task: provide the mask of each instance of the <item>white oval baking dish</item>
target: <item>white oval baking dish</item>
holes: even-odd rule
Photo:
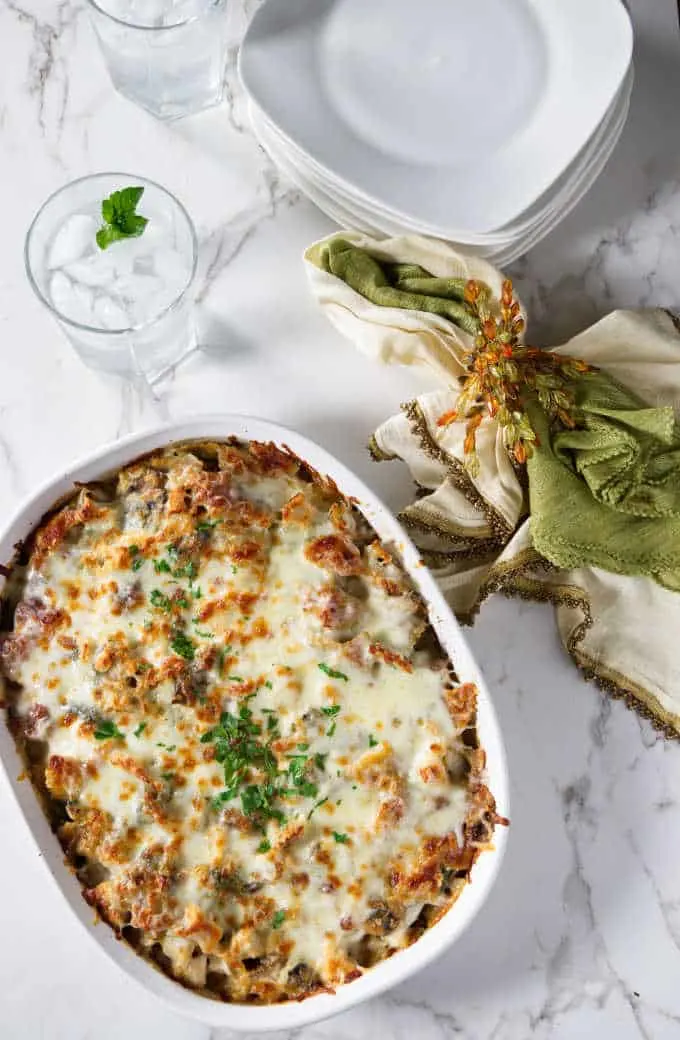
[[[369,970],[362,978],[340,987],[335,994],[314,995],[300,1002],[263,1006],[232,1005],[207,999],[170,980],[117,938],[107,924],[94,922],[92,909],[84,902],[78,882],[65,865],[63,853],[47,822],[29,781],[17,780],[23,766],[6,725],[0,725],[0,757],[16,801],[44,863],[62,895],[93,940],[122,970],[178,1012],[209,1025],[251,1033],[290,1029],[334,1015],[379,994],[425,967],[459,937],[483,904],[497,875],[506,843],[506,827],[497,827],[494,848],[482,854],[472,871],[472,879],[450,911],[411,946]],[[332,477],[341,491],[353,499],[381,538],[397,547],[404,564],[428,606],[431,621],[461,680],[475,682],[479,688],[478,727],[481,744],[486,749],[488,782],[500,815],[508,816],[508,784],[503,743],[489,693],[457,623],[436,584],[397,520],[357,477],[320,446],[289,429],[262,419],[223,414],[184,421],[127,437],[70,466],[64,474],[49,481],[23,505],[0,537],[0,562],[9,563],[16,544],[24,540],[53,504],[72,491],[75,482],[89,482],[115,470],[142,454],[177,441],[234,437],[283,443],[319,471]]]

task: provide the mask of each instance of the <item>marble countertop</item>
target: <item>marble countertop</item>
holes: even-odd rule
[[[303,247],[331,230],[331,223],[277,175],[250,135],[232,60],[252,2],[232,0],[233,48],[226,102],[218,109],[176,124],[162,125],[112,92],[82,4],[68,0],[0,0],[0,179],[3,201],[0,229],[0,499],[4,516],[41,481],[76,456],[130,431],[164,420],[219,410],[255,413],[295,426],[344,459],[395,508],[405,501],[410,485],[399,464],[373,464],[363,446],[376,424],[422,387],[411,373],[379,369],[338,337],[310,300],[300,259]],[[382,998],[333,1020],[295,1032],[303,1040],[407,1040],[589,1040],[678,1040],[680,1030],[680,809],[680,747],[663,741],[648,724],[581,681],[559,648],[550,609],[502,601],[487,603],[470,638],[496,700],[507,743],[513,790],[513,826],[505,866],[489,901],[464,937],[430,969]],[[161,181],[180,197],[193,215],[201,238],[200,312],[202,353],[191,358],[150,398],[84,368],[51,319],[32,296],[23,271],[22,241],[33,212],[53,189],[83,173],[122,167]],[[637,31],[637,78],[628,127],[601,180],[561,227],[510,271],[529,306],[534,342],[562,340],[616,306],[680,305],[680,38],[675,0],[630,0]],[[48,882],[3,781],[0,785],[2,849],[0,872],[0,1033],[4,1040],[225,1040],[232,1035],[182,1020],[122,975],[87,940]]]

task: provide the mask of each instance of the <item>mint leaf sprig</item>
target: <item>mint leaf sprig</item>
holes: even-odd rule
[[[102,201],[101,210],[104,223],[96,233],[96,242],[100,249],[105,250],[114,242],[142,235],[148,223],[148,218],[142,216],[135,211],[144,191],[144,187],[130,186],[113,192],[110,196]]]

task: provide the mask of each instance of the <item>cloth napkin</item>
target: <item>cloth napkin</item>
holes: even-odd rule
[[[385,362],[429,366],[442,381],[442,390],[421,395],[378,429],[370,442],[374,458],[405,460],[415,480],[419,493],[400,515],[459,616],[469,621],[492,591],[553,602],[562,643],[583,672],[674,735],[680,733],[680,645],[676,635],[680,613],[680,467],[680,438],[673,407],[680,399],[680,336],[674,318],[662,310],[617,311],[555,351],[583,360],[598,368],[573,384],[582,419],[577,429],[550,434],[546,415],[534,400],[526,408],[540,444],[523,470],[512,463],[496,420],[486,419],[477,432],[478,473],[472,475],[464,464],[465,421],[439,427],[438,418],[455,407],[465,354],[472,348],[476,322],[463,296],[468,278],[487,283],[495,300],[501,298],[502,274],[481,259],[457,253],[444,243],[408,236],[379,242],[357,233],[344,233],[312,246],[305,256],[312,290],[334,324],[364,352]]]

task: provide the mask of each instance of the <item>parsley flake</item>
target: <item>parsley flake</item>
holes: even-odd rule
[[[170,647],[174,653],[187,660],[192,661],[195,656],[195,646],[191,639],[182,631],[175,631],[170,641]]]
[[[349,681],[348,676],[341,672],[332,668],[324,662],[318,663],[318,668],[330,678],[339,679],[347,682]]]
[[[379,741],[371,734],[369,734],[368,739],[368,744],[370,748],[376,747],[379,743]]]
[[[148,724],[144,721],[140,722],[133,732],[133,735],[137,738],[139,738],[146,728]]]
[[[262,854],[267,852],[271,850],[271,843],[267,839],[263,839],[257,848],[257,853]]]
[[[271,924],[273,929],[277,929],[280,928],[284,921],[286,916],[285,910],[279,910],[273,915]]]
[[[333,721],[326,732],[326,736],[332,737],[336,731],[337,725],[336,721]]]
[[[313,814],[317,809],[328,801],[328,797],[325,797],[316,802],[308,814],[306,819],[310,820]]]
[[[125,734],[119,730],[113,720],[102,720],[97,726],[94,733],[94,737],[98,740],[117,739],[125,740]]]
[[[196,525],[196,531],[204,533],[209,532],[217,525],[218,521],[216,520],[201,520]]]
[[[341,709],[339,705],[332,705],[334,706],[322,707],[321,709],[322,713],[328,717],[333,717],[339,714]]]
[[[139,571],[145,562],[143,557],[139,556],[132,561],[131,569],[135,572]]]
[[[166,560],[162,559],[160,560],[154,560],[153,563],[154,569],[157,574],[164,573],[171,573],[171,568],[169,564]]]
[[[194,625],[196,634],[203,638],[211,639],[215,638],[213,633],[207,630],[200,629],[198,626],[200,622],[197,618],[192,619],[192,624]]]
[[[150,594],[149,598],[152,605],[157,608],[166,612],[170,612],[172,609],[172,602],[168,596],[162,593],[160,589],[153,589]]]
[[[333,833],[333,837],[336,843],[347,844],[349,843],[350,839],[348,835],[344,833],[334,832]]]

